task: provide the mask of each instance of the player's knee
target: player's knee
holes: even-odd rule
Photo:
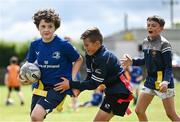
[[[99,118],[95,117],[93,121],[93,122],[97,122],[100,121]]]
[[[37,120],[37,116],[33,114],[31,114],[31,119],[32,121],[36,121]]]
[[[96,116],[93,121],[94,122],[98,122],[102,121],[102,118],[100,116]],[[105,119],[104,117],[103,119]]]
[[[38,116],[36,115],[38,114],[33,114],[32,112],[31,116],[31,120],[34,121],[40,121],[42,119]]]
[[[31,119],[32,121],[36,121],[36,116],[32,115],[31,114]]]
[[[135,109],[135,113],[138,115],[143,114],[146,112],[144,111],[143,111],[140,109],[136,107]]]

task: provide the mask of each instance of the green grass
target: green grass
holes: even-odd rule
[[[29,110],[30,112],[31,95],[32,97],[31,91],[31,87],[29,86],[23,86],[22,89],[24,94],[25,100],[25,104],[24,106],[20,106],[19,100],[16,94],[16,92],[13,92],[12,97],[14,101],[14,104],[10,106],[5,106],[5,100],[7,92],[7,88],[4,86],[0,86],[0,122],[26,122],[30,121]],[[45,120],[45,122],[92,122],[93,119],[98,109],[97,107],[81,108],[76,112],[73,112],[68,106],[70,103],[70,97],[67,97],[64,105],[64,109],[62,112],[58,112],[55,110],[51,113],[49,114]],[[167,117],[163,108],[162,102],[159,98],[155,97],[147,110],[147,114],[150,121],[170,121]],[[134,112],[134,107],[131,103],[130,105],[131,109],[133,112],[130,116],[120,117],[115,116],[111,121],[111,122],[122,121],[137,121],[137,118]],[[175,86],[175,94],[176,92],[175,101],[176,110],[180,115],[180,93],[179,91],[180,87],[180,83],[176,83]],[[81,93],[79,98],[79,102],[82,102],[91,99],[91,95],[92,91],[86,91]]]

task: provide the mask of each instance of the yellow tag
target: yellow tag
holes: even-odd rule
[[[47,91],[42,90],[35,88],[33,90],[33,94],[45,97],[47,96]]]
[[[63,100],[63,102],[62,100],[56,108],[57,111],[60,112],[63,110],[63,106],[66,98],[66,95]]]
[[[157,74],[157,81],[162,81],[163,77],[163,75],[162,71],[158,71]]]
[[[161,82],[162,81],[156,81],[155,84],[155,88],[158,90],[160,87],[159,86]]]
[[[157,81],[155,83],[155,88],[158,89],[159,89],[159,86],[162,81],[163,77],[163,75],[162,71],[157,71]]]

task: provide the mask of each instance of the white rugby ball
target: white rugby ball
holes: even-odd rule
[[[20,69],[20,81],[25,84],[28,83],[33,83],[37,81],[41,78],[41,72],[39,68],[36,64],[27,62],[25,64],[24,63]]]

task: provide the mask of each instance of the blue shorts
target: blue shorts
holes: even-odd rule
[[[66,95],[66,93],[61,93],[58,91],[53,90],[55,89],[49,89],[47,93],[47,96],[46,97],[35,95],[33,93],[31,107],[31,113],[34,108],[36,104],[38,104],[42,106],[45,110],[47,114],[51,112],[52,112],[52,110],[58,106],[61,102],[63,102],[64,99]]]

